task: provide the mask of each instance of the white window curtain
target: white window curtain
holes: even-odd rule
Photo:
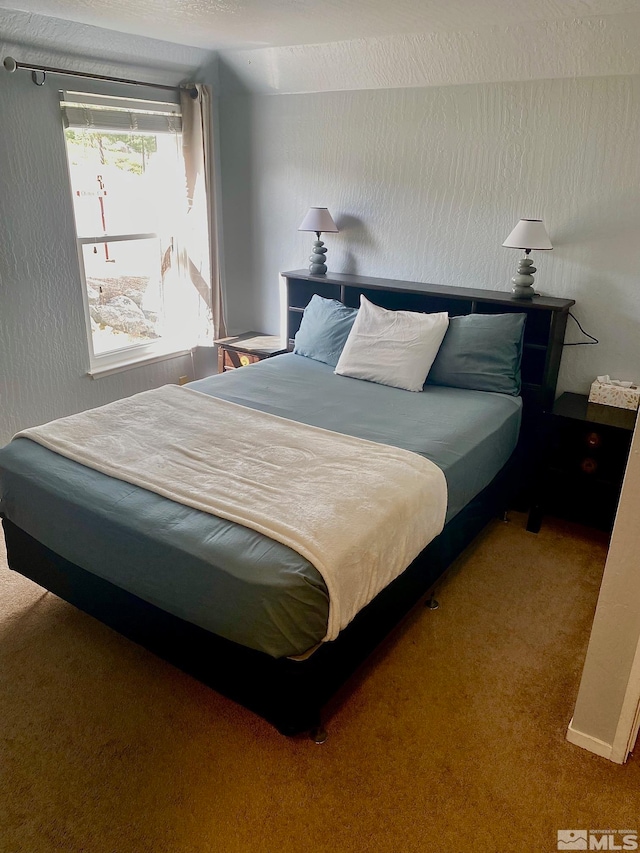
[[[215,195],[214,149],[213,145],[211,91],[209,87],[201,84],[190,84],[180,90],[183,148],[186,171],[188,210],[181,250],[187,275],[200,297],[199,302],[206,316],[201,317],[197,342],[201,345],[211,345],[212,337],[226,337],[223,299],[218,258]]]

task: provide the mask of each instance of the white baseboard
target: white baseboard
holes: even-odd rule
[[[612,756],[613,746],[592,736],[573,728],[573,718],[568,727],[566,738],[571,743],[610,760],[615,760]],[[623,763],[618,761],[617,763]]]

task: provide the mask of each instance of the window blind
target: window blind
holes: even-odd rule
[[[61,93],[61,105],[65,127],[106,132],[138,132],[179,134],[182,130],[182,119],[179,105],[173,103],[94,95],[69,91]]]

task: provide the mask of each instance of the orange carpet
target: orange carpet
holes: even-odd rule
[[[540,853],[556,851],[558,829],[640,828],[640,767],[634,758],[620,767],[565,742],[565,731],[571,718],[606,553],[603,535],[548,519],[538,537],[524,530],[524,516],[513,514],[511,524],[495,522],[455,566],[439,590],[440,610],[419,609],[362,673],[326,719],[330,739],[320,747],[305,738],[285,739],[267,724],[9,570],[0,555],[0,852],[11,853],[61,851],[95,853],[310,853],[317,851]]]

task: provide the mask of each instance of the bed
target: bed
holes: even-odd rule
[[[356,307],[361,293],[391,310],[448,311],[451,316],[479,313],[527,313],[522,368],[524,381],[522,397],[434,385],[417,394],[361,380],[335,377],[331,366],[291,352],[233,372],[192,383],[191,388],[201,394],[305,424],[408,450],[435,462],[445,473],[449,492],[445,528],[397,579],[378,594],[332,642],[322,643],[329,605],[326,586],[312,563],[288,547],[245,527],[172,501],[74,462],[22,437],[0,452],[4,525],[10,566],[264,717],[286,735],[318,728],[322,708],[494,514],[507,506],[533,452],[536,420],[555,388],[569,300],[540,299],[522,304],[504,294],[340,276],[318,278],[299,271],[283,274],[289,338],[293,339],[305,309],[314,293]]]

